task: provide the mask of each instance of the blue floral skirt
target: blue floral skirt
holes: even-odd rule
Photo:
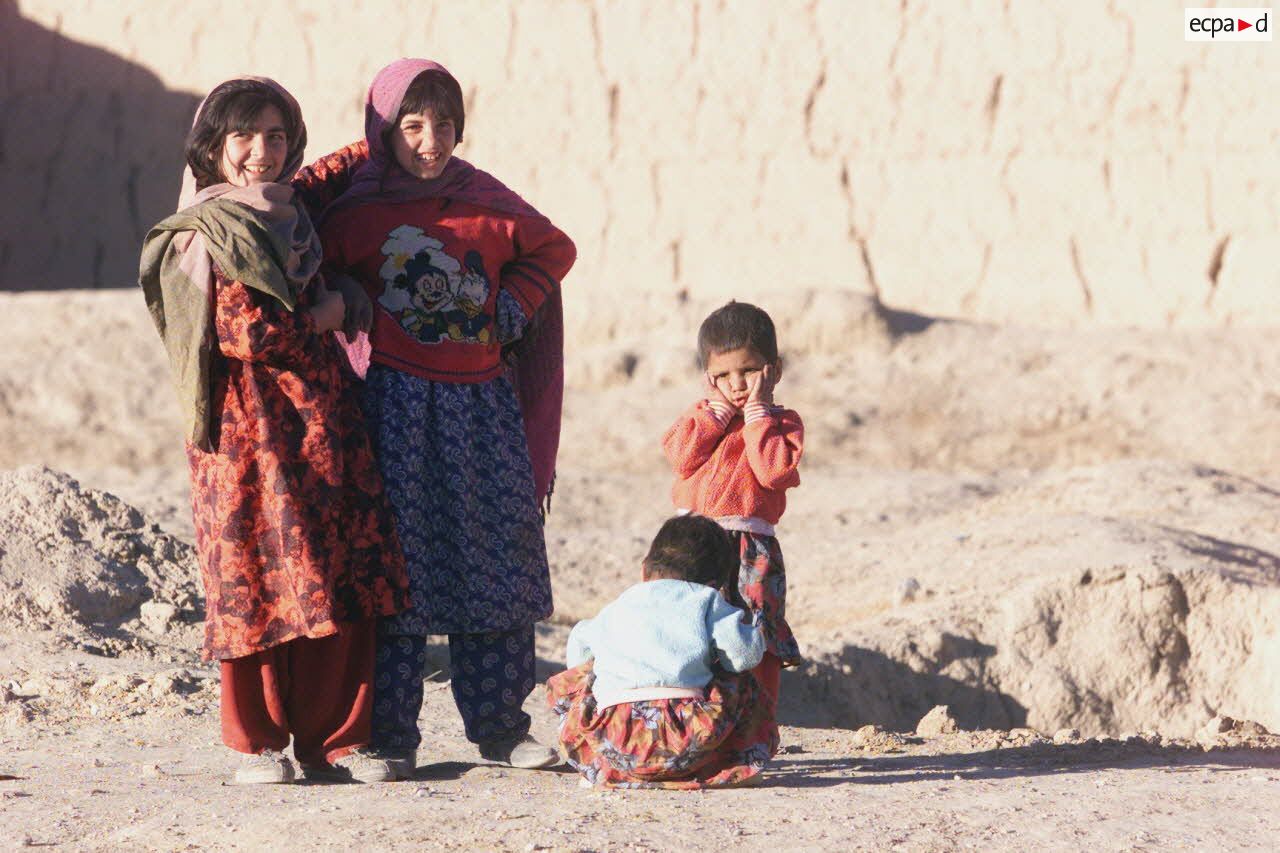
[[[552,596],[541,513],[535,497],[533,476],[520,410],[512,387],[506,377],[474,384],[432,382],[375,363],[370,367],[363,392],[363,408],[405,554],[412,601],[411,609],[380,623],[382,634],[409,635],[503,632],[547,618],[552,613]]]

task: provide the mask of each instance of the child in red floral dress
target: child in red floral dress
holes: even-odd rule
[[[307,137],[298,104],[279,84],[262,78],[237,78],[215,88],[199,109],[187,146],[188,175],[179,211],[153,227],[143,246],[139,280],[169,356],[186,422],[196,541],[206,596],[205,656],[220,661],[222,737],[227,746],[243,754],[236,783],[285,783],[295,779],[294,766],[282,752],[292,738],[294,755],[308,776],[359,782],[387,781],[393,776],[389,765],[365,752],[370,740],[375,619],[398,613],[408,604],[408,584],[394,523],[343,352],[331,333],[346,321],[344,298],[320,277],[321,249],[310,219],[287,182],[300,164]]]
[[[669,519],[657,534],[643,563],[643,582],[630,587],[593,619],[577,623],[570,635],[566,654],[570,669],[548,680],[548,702],[560,718],[560,741],[570,762],[589,783],[604,787],[694,789],[752,782],[778,747],[778,730],[755,678],[745,673],[759,663],[766,647],[759,625],[720,593],[738,568],[736,546],[714,521],[694,514]]]
[[[683,414],[663,437],[663,449],[677,476],[671,495],[678,510],[711,516],[736,539],[740,560],[734,585],[752,611],[761,617],[768,649],[755,672],[766,695],[772,717],[776,715],[781,668],[797,665],[803,658],[785,616],[786,581],[782,553],[773,531],[786,506],[786,490],[800,484],[798,466],[803,450],[803,425],[797,412],[774,404],[773,391],[783,372],[773,322],[764,310],[749,304],[732,301],[707,316],[698,333],[699,360],[704,370],[704,397]]]

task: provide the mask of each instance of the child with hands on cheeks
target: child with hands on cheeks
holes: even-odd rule
[[[783,372],[774,326],[768,314],[754,305],[732,301],[707,316],[698,333],[698,344],[705,396],[676,420],[663,439],[663,449],[677,477],[671,495],[678,510],[712,517],[734,538],[740,559],[725,595],[740,596],[761,621],[768,648],[754,672],[765,692],[771,719],[776,715],[781,667],[797,665],[803,658],[785,617],[786,578],[781,550],[774,529],[786,507],[786,490],[800,484],[798,465],[803,451],[803,423],[795,411],[776,405],[772,393]]]

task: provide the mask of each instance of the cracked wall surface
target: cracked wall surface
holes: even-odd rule
[[[925,313],[1052,325],[1115,324],[1162,326],[1272,322],[1280,305],[1280,165],[1275,164],[1280,116],[1270,101],[1280,67],[1280,45],[1187,43],[1181,39],[1182,5],[1167,2],[1023,4],[970,0],[941,4],[840,0],[646,3],[635,0],[366,3],[363,13],[327,0],[273,4],[0,0],[4,73],[0,81],[0,289],[125,286],[135,277],[137,247],[148,225],[166,213],[177,193],[182,137],[198,96],[228,76],[247,71],[275,76],[304,106],[315,156],[361,134],[363,92],[376,69],[400,55],[426,55],[446,63],[462,83],[468,106],[467,139],[458,154],[498,175],[565,227],[581,250],[567,298],[571,322],[628,310],[618,296],[628,291],[739,297],[772,304],[801,289],[868,290],[892,306]]]

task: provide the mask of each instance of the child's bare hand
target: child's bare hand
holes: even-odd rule
[[[341,292],[320,286],[317,301],[310,311],[319,332],[327,332],[342,328],[346,311],[345,301]]]
[[[749,389],[748,402],[762,403],[766,405],[773,405],[773,391],[778,379],[777,369],[771,364],[766,364],[749,382]]]
[[[348,339],[354,339],[359,332],[369,332],[373,323],[373,307],[371,301],[361,285],[353,278],[343,273],[329,272],[326,277],[342,294],[345,305],[345,312],[342,329]]]
[[[709,374],[704,372],[703,375],[703,386],[705,399],[709,401],[722,404],[732,410],[737,412],[738,408],[729,400],[726,395],[722,393]]]

